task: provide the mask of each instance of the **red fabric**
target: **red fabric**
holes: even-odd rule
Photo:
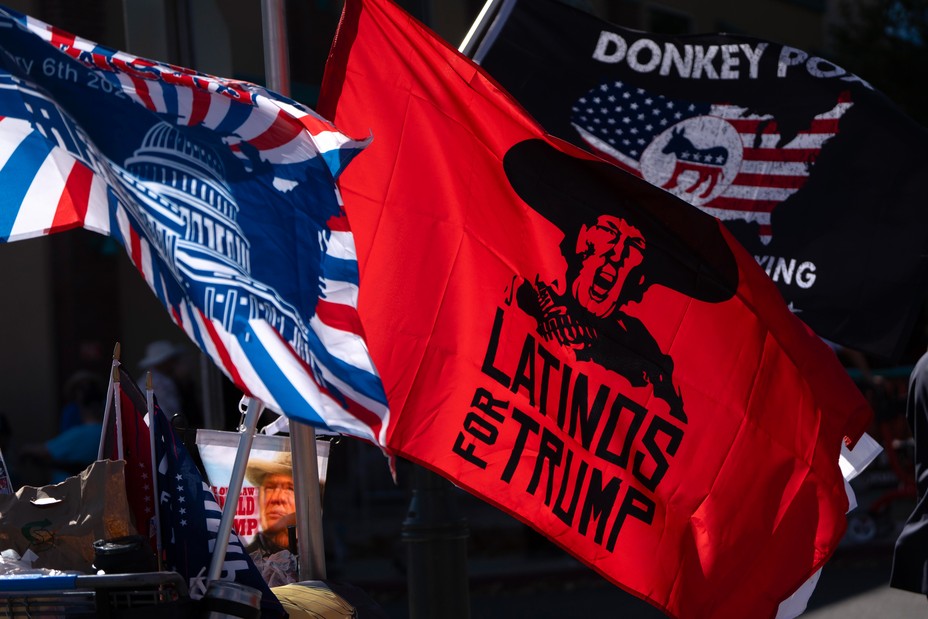
[[[830,557],[844,531],[847,505],[838,459],[842,438],[855,442],[870,421],[869,408],[830,350],[789,312],[771,281],[717,221],[663,192],[545,134],[488,76],[388,0],[348,0],[326,71],[319,111],[345,132],[374,139],[339,178],[357,248],[361,277],[359,310],[372,355],[387,391],[392,417],[386,443],[396,453],[427,466],[534,527],[617,584],[677,618],[774,617],[778,605]],[[604,239],[633,239],[620,250],[632,259],[574,289],[568,259],[596,254]],[[581,300],[584,289],[595,298],[616,279],[647,287],[598,319]],[[619,233],[603,224],[602,214],[621,224]]]
[[[151,520],[154,516],[154,496],[149,429],[144,420],[147,409],[145,398],[128,373],[119,367],[120,379],[119,386],[121,418],[123,438],[123,458],[126,463],[125,469],[126,491],[129,506],[133,516],[138,533],[150,541],[155,551],[155,532],[151,530]],[[117,447],[115,429],[115,418],[109,427],[110,447],[109,457],[117,460]]]

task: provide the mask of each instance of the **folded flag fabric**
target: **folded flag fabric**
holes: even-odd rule
[[[348,0],[326,70],[318,109],[349,135],[373,135],[373,140],[338,180],[356,239],[362,286],[358,309],[391,404],[388,448],[434,470],[534,527],[611,580],[676,618],[774,617],[778,606],[831,556],[844,530],[848,501],[838,463],[841,445],[860,438],[872,415],[832,351],[789,311],[772,281],[719,222],[668,193],[546,133],[484,72],[388,0]]]
[[[15,241],[81,226],[117,239],[171,317],[239,388],[293,419],[381,443],[388,412],[382,386],[370,359],[356,311],[358,277],[354,243],[333,180],[366,142],[347,139],[316,113],[293,101],[253,84],[220,78],[114,51],[8,9],[0,9],[0,220],[0,241]]]

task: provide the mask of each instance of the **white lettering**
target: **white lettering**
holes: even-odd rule
[[[699,46],[695,48],[695,58],[692,75],[692,78],[699,79],[704,70],[708,79],[719,79],[715,69],[711,63],[719,49],[718,45],[713,45],[706,48]]]
[[[801,50],[787,46],[783,46],[779,57],[777,75],[779,77],[785,77],[787,72],[788,67],[803,63],[808,58],[808,54]]]
[[[816,280],[816,267],[814,263],[806,261],[797,264],[797,260],[771,256],[760,256],[754,255],[755,260],[758,264],[774,282],[781,281],[786,284],[792,284],[794,280],[796,285],[804,289],[812,287]]]
[[[666,43],[665,46],[661,68],[659,72],[661,76],[666,76],[670,74],[671,63],[673,64],[680,77],[689,78],[692,69],[693,59],[693,49],[691,45],[684,45],[684,54],[681,58],[678,48],[670,43]]]
[[[722,60],[722,64],[720,72],[721,79],[738,79],[740,72],[736,69],[741,59],[736,55],[739,49],[737,44],[721,45]]]
[[[759,61],[768,44],[766,42],[762,42],[757,45],[756,49],[752,50],[749,44],[740,44],[741,49],[747,58],[750,65],[749,74],[750,78],[755,79],[758,77],[758,69]]]
[[[814,285],[816,278],[815,270],[816,270],[814,263],[806,261],[800,264],[797,270],[796,277],[796,284],[802,288],[807,289]]]
[[[788,264],[785,258],[778,258],[777,263],[772,278],[774,282],[780,281],[781,276],[785,284],[791,284],[793,275],[795,269],[796,263],[795,259],[791,259]]]
[[[660,48],[654,41],[647,39],[639,39],[632,44],[628,49],[627,58],[627,63],[630,68],[641,73],[646,73],[651,71],[660,64],[661,58],[661,52]],[[649,57],[647,62],[642,63],[640,59],[640,53],[643,49],[647,49],[649,53]]]
[[[769,276],[770,274],[770,270],[771,256],[755,256],[755,259],[759,266],[761,266]]]
[[[17,56],[7,51],[4,51],[7,57],[24,70],[27,74],[31,75],[32,70],[35,60]],[[52,60],[47,58],[43,63],[43,65]]]
[[[616,63],[620,62],[624,59],[627,49],[627,45],[624,39],[620,35],[610,32],[602,31],[595,50],[593,54],[593,58],[602,62],[609,63]],[[612,51],[609,50],[612,46]]]

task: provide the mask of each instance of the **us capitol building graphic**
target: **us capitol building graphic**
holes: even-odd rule
[[[160,247],[171,268],[187,288],[188,295],[201,295],[200,306],[208,317],[218,320],[226,331],[231,332],[234,318],[262,319],[275,328],[305,361],[310,358],[305,326],[295,307],[282,300],[273,289],[254,280],[250,275],[250,244],[236,220],[239,208],[226,182],[223,164],[216,153],[189,139],[172,125],[162,122],[153,126],[146,134],[140,147],[124,162],[124,168],[114,167],[121,184],[143,207],[140,213],[152,234],[151,240]],[[190,280],[198,284],[199,291],[190,290]]]
[[[0,113],[19,118],[25,113],[33,128],[48,140],[65,150],[102,176],[136,225],[148,231],[147,239],[157,246],[174,278],[209,318],[218,320],[229,333],[235,319],[262,319],[278,331],[302,359],[309,361],[308,329],[295,307],[280,298],[274,289],[255,281],[250,274],[250,244],[237,222],[238,206],[224,178],[224,166],[217,153],[189,139],[168,122],[159,122],[147,131],[139,148],[120,167],[101,156],[83,130],[54,102],[32,84],[11,75],[0,76]],[[10,102],[20,98],[25,109]],[[9,97],[14,91],[19,97]]]

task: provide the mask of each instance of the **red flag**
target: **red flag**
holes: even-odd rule
[[[373,134],[373,142],[341,176],[341,189],[356,241],[361,272],[359,311],[394,414],[386,436],[389,448],[440,473],[534,527],[622,587],[678,618],[773,617],[779,604],[831,556],[844,530],[847,501],[838,462],[841,440],[856,441],[869,422],[870,411],[832,352],[789,312],[773,283],[715,219],[605,162],[549,136],[480,69],[387,0],[348,0],[326,71],[320,111],[351,135]]]
[[[155,531],[150,528],[155,515],[154,504],[154,488],[149,430],[144,418],[147,413],[147,403],[144,395],[127,372],[120,366],[118,370],[120,378],[119,385],[121,420],[123,436],[123,458],[126,462],[125,473],[127,499],[139,534],[149,539],[155,551]],[[109,458],[117,459],[116,425],[114,420],[108,429]]]

